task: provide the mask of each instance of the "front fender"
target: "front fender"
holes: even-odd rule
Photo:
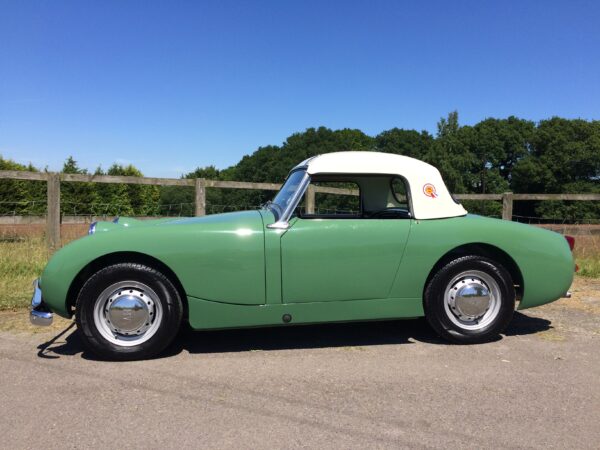
[[[265,303],[264,246],[264,229],[261,216],[256,210],[195,218],[155,222],[147,225],[138,224],[133,227],[112,227],[108,230],[76,240],[55,253],[47,265],[41,277],[41,287],[45,303],[57,314],[68,318],[67,294],[71,284],[82,269],[99,258],[118,252],[131,252],[150,256],[160,261],[175,273],[188,296],[215,301],[239,304],[261,304]]]

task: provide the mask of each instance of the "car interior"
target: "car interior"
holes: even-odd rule
[[[326,175],[312,175],[309,188],[315,191],[314,211],[307,211],[306,194],[296,209],[295,215],[303,219],[410,219],[412,216],[410,212],[410,197],[406,180],[396,175],[358,175],[354,176]],[[347,191],[343,193],[336,192],[332,188]]]

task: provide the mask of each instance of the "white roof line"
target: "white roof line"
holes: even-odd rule
[[[456,203],[450,194],[439,172],[434,166],[417,159],[401,155],[367,151],[346,151],[321,154],[303,161],[295,168],[306,167],[308,174],[329,173],[379,174],[386,175],[395,174],[403,177],[408,181],[413,205],[413,212],[416,219],[431,219],[464,216],[467,212],[461,205]]]

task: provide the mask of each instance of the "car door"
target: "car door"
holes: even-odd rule
[[[282,299],[283,303],[310,302],[323,302],[387,298],[399,266],[410,231],[411,219],[319,218],[296,218],[290,221],[290,226],[281,237]]]

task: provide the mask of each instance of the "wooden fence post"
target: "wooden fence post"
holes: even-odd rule
[[[206,180],[203,178],[195,178],[195,216],[204,216],[206,213]]]
[[[306,213],[309,214],[314,214],[315,212],[315,189],[313,185],[309,185],[306,192]]]
[[[60,219],[60,174],[51,172],[47,174],[47,241],[48,249],[52,252],[58,249],[61,244]]]
[[[502,219],[511,221],[513,214],[513,192],[506,192],[502,194]]]

